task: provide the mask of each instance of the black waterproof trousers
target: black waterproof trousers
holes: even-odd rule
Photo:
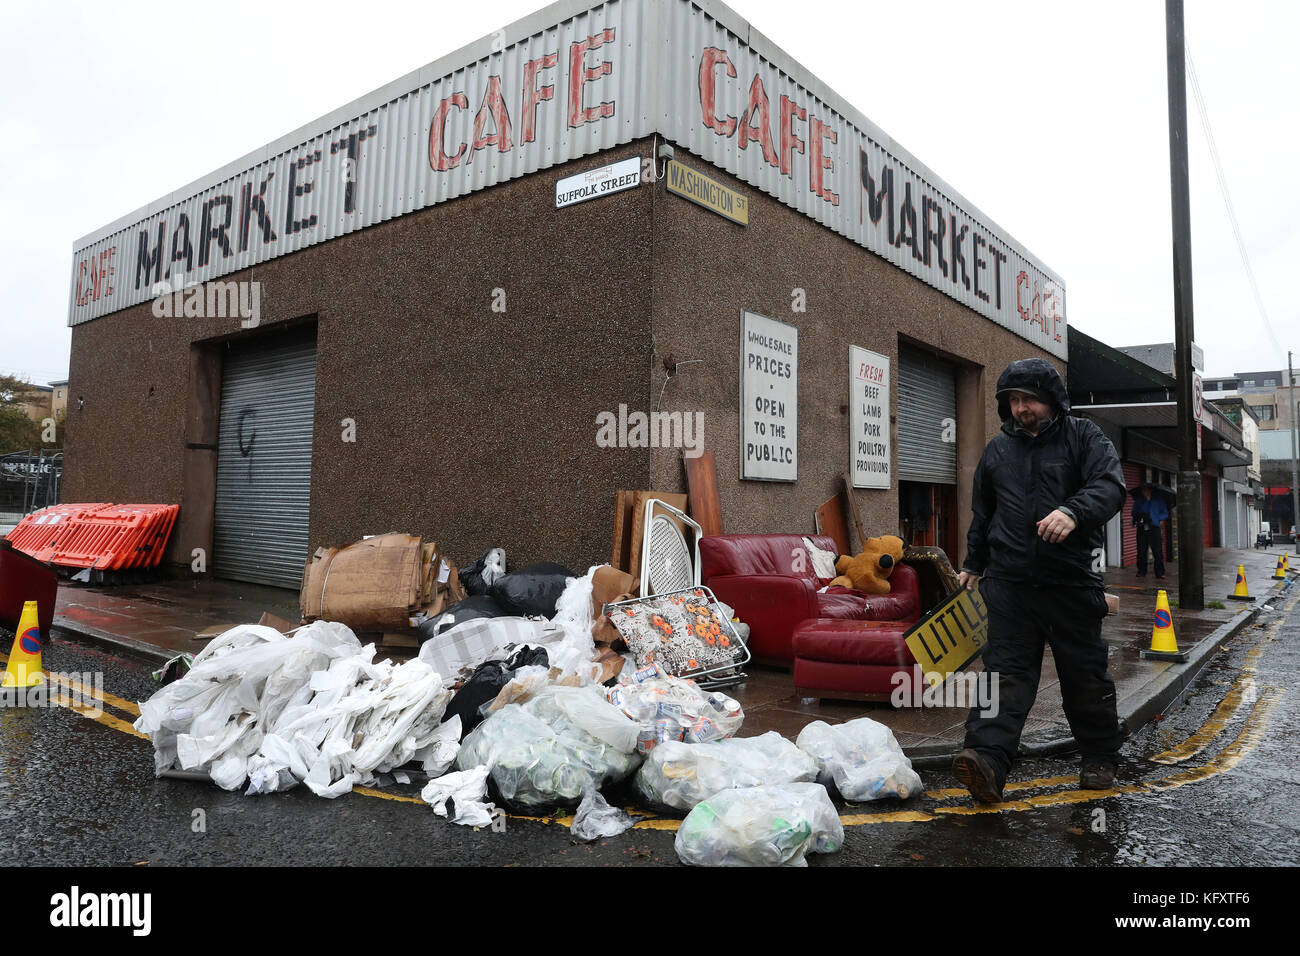
[[[1016,756],[1023,727],[1036,698],[1045,644],[1050,645],[1060,685],[1064,712],[1083,757],[1116,764],[1123,735],[1117,716],[1115,687],[1107,668],[1108,648],[1100,633],[1107,611],[1104,592],[1100,587],[1039,587],[997,579],[982,578],[979,587],[989,613],[988,643],[983,652],[984,672],[997,682],[997,706],[995,715],[984,718],[978,705],[972,709],[966,724],[965,746],[981,753],[996,771],[999,785],[1003,784]]]
[[[1137,573],[1144,576],[1147,572],[1147,551],[1149,547],[1154,554],[1155,574],[1162,577],[1165,573],[1165,561],[1161,530],[1157,524],[1147,529],[1137,528]]]

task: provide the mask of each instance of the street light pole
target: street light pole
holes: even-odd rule
[[[1298,410],[1295,399],[1295,376],[1292,370],[1292,354],[1289,350],[1288,355],[1289,407],[1288,413],[1291,424],[1292,463],[1291,464],[1291,484],[1293,507],[1292,526],[1297,530],[1294,539],[1295,554],[1300,555],[1300,484],[1297,479],[1297,430],[1300,426]]]
[[[1179,577],[1179,606],[1184,609],[1201,610],[1204,603],[1201,480],[1197,457],[1197,423],[1193,416],[1193,372],[1191,350],[1194,334],[1185,66],[1185,47],[1182,0],[1166,0],[1166,31],[1173,254],[1176,396],[1180,438],[1177,498]]]

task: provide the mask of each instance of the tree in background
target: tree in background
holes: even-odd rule
[[[41,448],[41,424],[29,418],[25,404],[42,400],[44,396],[29,383],[13,376],[0,375],[0,454]]]

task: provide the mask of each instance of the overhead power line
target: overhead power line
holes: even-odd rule
[[[1190,84],[1217,178],[1246,275],[1254,297],[1261,320],[1278,353],[1284,351],[1275,334],[1254,274],[1219,155],[1207,108],[1202,94],[1189,43],[1185,42],[1186,59]]]

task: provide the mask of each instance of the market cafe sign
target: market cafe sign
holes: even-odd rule
[[[200,283],[431,205],[655,135],[698,160],[687,165],[720,187],[709,165],[801,212],[1051,354],[1067,357],[1065,296],[1058,279],[938,178],[809,74],[776,66],[790,59],[758,35],[750,46],[748,26],[727,8],[702,0],[615,0],[596,6],[565,0],[552,6],[549,25],[532,16],[363,99],[351,116],[333,114],[233,165],[94,234],[76,245],[69,287],[69,322],[74,325],[144,301],[177,270]],[[684,183],[692,201],[726,200],[704,180]]]

